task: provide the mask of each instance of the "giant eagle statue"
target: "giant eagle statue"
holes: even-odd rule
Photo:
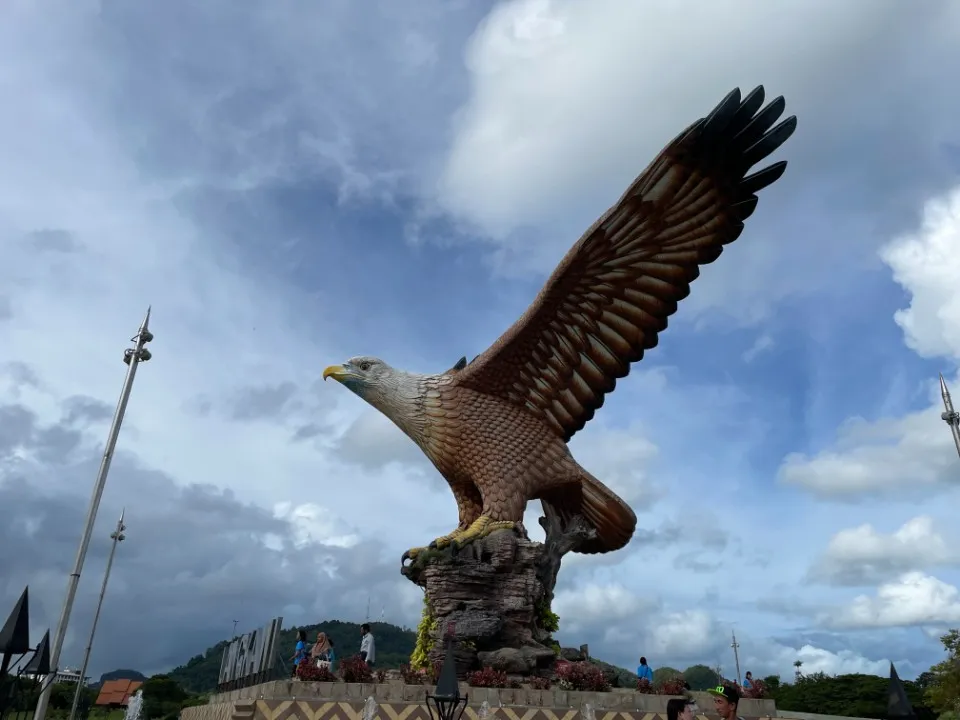
[[[780,147],[796,130],[795,116],[774,125],[786,109],[782,96],[765,105],[762,85],[743,97],[735,88],[707,117],[696,121],[669,143],[617,201],[584,234],[561,261],[529,308],[494,344],[468,364],[464,359],[441,374],[417,374],[396,369],[376,357],[361,356],[323,370],[323,378],[333,377],[391,420],[423,450],[449,484],[459,509],[459,523],[452,532],[431,542],[430,547],[460,546],[501,529],[518,527],[529,500],[538,499],[565,522],[579,514],[596,533],[576,550],[582,553],[605,553],[625,547],[636,529],[636,515],[626,503],[577,463],[566,444],[594,415],[606,396],[657,341],[703,266],[715,261],[725,246],[738,238],[758,203],[757,193],[782,177],[787,162],[779,161],[749,175],[748,171]],[[424,548],[404,552],[404,560],[416,557]]]

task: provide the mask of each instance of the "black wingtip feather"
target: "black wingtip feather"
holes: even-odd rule
[[[791,116],[769,131],[743,153],[742,165],[745,171],[774,152],[793,134],[797,125],[797,120],[795,116]]]
[[[740,184],[740,189],[743,194],[754,194],[776,182],[784,173],[787,166],[787,161],[780,161],[744,178]]]
[[[757,87],[744,98],[731,123],[734,128],[741,128],[745,126],[758,110],[762,107],[765,96],[765,90],[762,85]]]
[[[741,201],[734,203],[730,206],[731,213],[737,220],[742,222],[750,217],[756,209],[758,202],[758,197],[755,195],[750,195],[749,197]]]
[[[739,88],[734,88],[721,102],[704,121],[702,129],[702,137],[708,141],[719,135],[730,126],[731,122],[737,114],[741,106],[741,96]]]
[[[782,115],[786,106],[783,96],[778,96],[752,118],[735,136],[732,143],[736,148],[746,148],[757,142],[763,135]]]

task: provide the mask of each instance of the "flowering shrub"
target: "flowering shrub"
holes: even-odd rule
[[[530,688],[537,690],[549,690],[551,687],[551,682],[550,678],[546,677],[532,677],[530,680]]]
[[[414,685],[423,684],[424,678],[424,674],[421,669],[415,668],[408,664],[402,664],[399,669],[404,684],[409,685]]]
[[[314,662],[302,662],[297,666],[296,677],[302,681],[319,682],[337,682],[337,677],[326,667],[318,667]]]
[[[655,692],[660,695],[681,696],[685,694],[687,690],[685,681],[682,675],[677,675],[661,682],[655,689]]]
[[[468,673],[467,678],[467,683],[473,687],[498,688],[506,688],[508,685],[508,679],[505,672],[491,667],[485,667],[478,671]]]
[[[645,678],[641,678],[637,680],[636,689],[637,692],[645,694],[650,694],[654,693],[654,688],[651,682]]]
[[[745,698],[760,699],[767,697],[767,688],[765,683],[761,680],[758,679],[751,682],[751,688],[740,688],[741,696]]]
[[[341,661],[340,666],[340,672],[343,682],[348,683],[368,683],[372,682],[373,678],[370,668],[359,656],[354,656]]]
[[[400,665],[400,671],[404,684],[411,685],[416,685],[425,684],[434,685],[437,683],[442,665],[438,660],[428,667],[424,668],[418,668],[411,665]]]
[[[611,685],[601,669],[597,666],[587,662],[568,662],[566,663],[557,663],[555,670],[559,686],[565,690],[601,692],[610,690]]]

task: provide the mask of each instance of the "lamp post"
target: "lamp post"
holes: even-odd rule
[[[110,536],[112,540],[111,549],[108,558],[98,602],[94,617],[89,639],[84,656],[80,671],[80,677],[77,684],[70,713],[69,720],[75,720],[79,702],[85,686],[84,680],[91,653],[98,622],[107,588],[114,557],[118,544],[125,539],[124,511],[122,511],[115,530]]]
[[[732,630],[732,641],[731,646],[734,652],[738,686],[741,686],[741,676],[738,651],[740,646],[736,639],[735,635],[735,631]]]
[[[431,720],[460,720],[466,708],[468,700],[468,695],[460,696],[453,649],[452,623],[448,628],[444,651],[444,658],[437,684],[433,695],[427,693],[426,698],[427,709]]]
[[[149,307],[146,315],[136,335],[131,340],[136,347],[124,350],[123,362],[129,366],[108,436],[87,514],[86,521],[72,572],[69,577],[66,595],[51,648],[51,665],[57,666],[68,626],[79,581],[107,477],[139,363],[151,360],[152,353],[144,346],[155,338],[149,329],[150,311]],[[45,720],[50,697],[50,685],[41,692],[33,720]]]
[[[945,409],[940,417],[949,425],[953,437],[958,454],[960,454],[960,414],[954,408],[949,390],[948,389],[941,372],[940,377],[940,386],[942,399]]]

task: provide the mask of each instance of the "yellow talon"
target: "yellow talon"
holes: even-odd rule
[[[514,529],[517,523],[510,521],[497,521],[485,516],[481,516],[475,521],[466,530],[456,533],[460,536],[454,539],[457,545],[462,546],[472,541],[484,538],[491,534],[492,532],[503,529]]]

